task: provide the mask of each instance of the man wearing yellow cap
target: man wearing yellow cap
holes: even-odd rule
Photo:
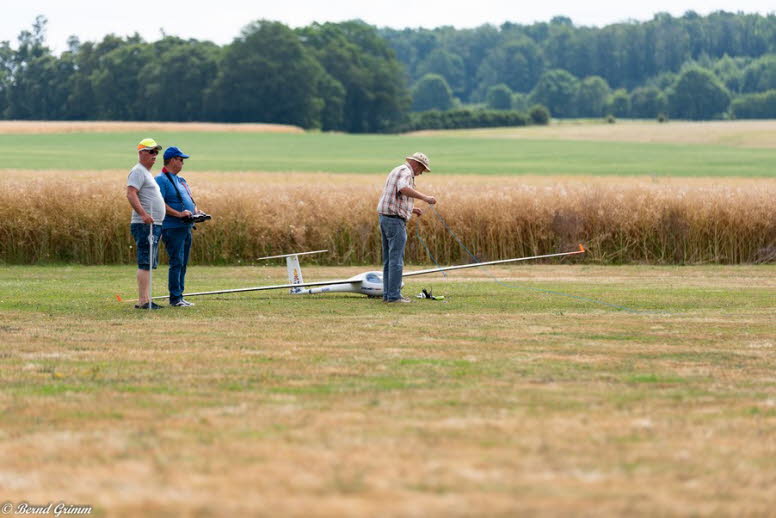
[[[137,146],[138,154],[138,163],[129,173],[127,183],[127,198],[132,208],[132,214],[130,228],[136,243],[138,268],[137,272],[138,300],[137,309],[158,309],[162,308],[150,300],[150,290],[151,268],[156,269],[158,262],[158,244],[162,231],[162,225],[165,215],[165,203],[158,184],[150,172],[162,147],[150,138],[142,140]],[[149,237],[153,234],[153,247],[151,246]]]

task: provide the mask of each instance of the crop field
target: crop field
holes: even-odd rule
[[[482,260],[574,250],[582,242],[589,248],[586,262],[672,264],[768,262],[776,258],[776,180],[739,178],[703,179],[516,176],[506,177],[430,174],[417,179],[418,188],[439,198],[438,208],[410,221],[407,257],[414,262],[469,262],[471,258],[451,234],[451,230]],[[332,252],[315,260],[328,264],[379,264],[381,245],[374,211],[383,181],[373,175],[293,173],[202,173],[193,168],[185,175],[201,208],[215,216],[213,220],[197,227],[192,258],[198,264],[251,264],[259,257],[295,251],[327,249]],[[21,171],[0,180],[0,259],[13,264],[76,262],[82,264],[133,263],[134,243],[128,233],[127,204],[124,193],[125,171],[91,172]]]
[[[720,123],[565,123],[547,127],[383,136],[300,133],[292,127],[107,123],[0,123],[0,389],[0,501],[92,505],[96,516],[672,516],[769,515],[776,505],[776,288],[776,121]],[[396,306],[350,293],[295,297],[282,290],[191,298],[197,306],[149,312],[131,309],[137,295],[124,187],[136,142],[147,135],[192,154],[183,171],[200,205],[215,217],[196,231],[187,292],[285,283],[285,266],[256,257],[322,248],[331,252],[302,261],[305,280],[342,278],[379,267],[378,232],[373,211],[385,174],[407,154],[420,149],[430,155],[434,171],[417,180],[418,189],[437,195],[439,218],[432,210],[410,224],[406,271],[434,266],[428,252],[444,265],[470,262],[451,232],[483,260],[564,251],[583,241],[589,250],[585,257],[408,278],[403,292],[415,302]],[[167,295],[165,263],[154,273],[154,295]],[[423,288],[445,296],[444,302],[414,299]]]

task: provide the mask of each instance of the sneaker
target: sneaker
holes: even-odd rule
[[[402,297],[398,299],[390,300],[385,301],[385,303],[410,303],[414,302],[410,299],[402,296]]]
[[[189,302],[184,299],[182,299],[170,304],[170,306],[177,307],[187,307],[194,306],[194,304]]]
[[[162,306],[158,305],[154,302],[150,302],[142,305],[137,304],[133,307],[136,309],[147,310],[149,309],[149,304],[152,305],[150,309],[155,310],[162,309]]]
[[[181,303],[182,302],[188,307],[194,306],[196,304],[185,300],[186,299],[181,299]]]

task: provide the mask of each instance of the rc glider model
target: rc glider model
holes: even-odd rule
[[[182,297],[187,297],[279,289],[289,289],[291,294],[297,295],[302,294],[337,293],[360,293],[374,298],[383,296],[383,287],[382,272],[378,271],[365,272],[346,279],[306,282],[303,278],[299,260],[300,256],[326,252],[327,250],[314,251],[264,257],[258,260],[285,258],[287,264],[288,284],[262,286],[202,292],[185,293]],[[578,250],[568,252],[507,259],[436,268],[416,271],[404,272],[402,277],[409,277],[453,270],[517,262],[523,261],[583,254],[587,251],[580,243]],[[152,299],[165,299],[169,296],[157,296]]]

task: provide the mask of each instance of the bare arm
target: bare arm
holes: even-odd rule
[[[429,204],[436,204],[436,199],[432,196],[428,196],[412,188],[413,187],[406,186],[399,190],[400,193],[406,196],[424,201]]]
[[[141,217],[146,224],[150,224],[155,223],[153,219],[145,210],[142,206],[139,199],[138,195],[138,191],[135,187],[129,186],[127,188],[127,198],[131,206]]]
[[[165,204],[166,214],[172,216],[180,218],[185,218],[183,217],[191,216],[192,214],[189,210],[179,211],[176,210],[169,206],[170,205]]]

